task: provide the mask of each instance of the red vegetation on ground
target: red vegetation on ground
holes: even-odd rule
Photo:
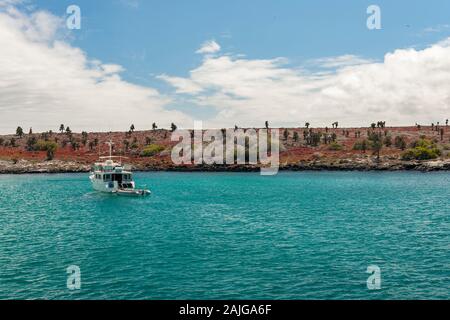
[[[50,141],[57,141],[58,147],[53,159],[65,161],[71,161],[83,164],[90,164],[96,161],[98,157],[108,155],[109,146],[105,143],[112,139],[114,145],[114,155],[122,155],[129,158],[128,162],[132,164],[166,166],[173,166],[170,156],[170,151],[176,143],[171,141],[171,132],[166,130],[153,130],[151,131],[138,131],[131,133],[122,132],[100,133],[89,133],[83,142],[83,134],[75,133],[69,135],[65,133],[54,133],[45,137]],[[284,128],[280,129],[280,164],[287,164],[312,161],[319,159],[326,159],[330,161],[350,159],[371,156],[373,152],[369,150],[365,152],[353,150],[354,143],[368,138],[368,133],[373,129],[365,127],[366,128],[347,128],[335,129],[313,128],[312,132],[319,132],[330,135],[336,134],[336,143],[342,146],[342,150],[334,151],[330,149],[330,144],[325,144],[322,140],[317,147],[307,146],[304,136],[305,128],[288,128],[289,136],[286,141],[283,136]],[[450,127],[443,126],[444,134],[441,138],[441,130],[434,130],[430,127],[396,127],[376,128],[375,132],[381,133],[383,138],[387,135],[391,136],[393,143],[396,136],[403,137],[408,145],[424,136],[428,139],[436,141],[437,145],[444,150],[448,150],[450,138]],[[46,151],[27,151],[27,142],[31,135],[25,135],[20,138],[14,135],[0,136],[3,142],[0,146],[0,160],[18,160],[45,161],[47,157]],[[151,157],[141,157],[141,152],[149,144],[155,144],[163,147],[164,151]],[[381,156],[386,157],[399,158],[402,151],[393,145],[389,147],[384,146],[381,152]],[[15,147],[5,146],[11,139],[15,139]],[[45,138],[42,134],[32,134],[37,140]],[[298,133],[299,140],[294,142],[294,132]],[[77,148],[72,146],[71,141],[76,141]],[[128,140],[128,148],[124,142]],[[359,131],[361,136],[356,137]]]

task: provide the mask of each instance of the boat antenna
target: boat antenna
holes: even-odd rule
[[[112,140],[109,141],[105,143],[108,145],[109,145],[109,155],[111,161],[112,158],[112,148],[114,144],[112,141]]]

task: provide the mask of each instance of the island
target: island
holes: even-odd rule
[[[304,171],[309,170],[352,170],[365,171],[369,170],[384,171],[407,170],[429,171],[450,170],[450,129],[448,121],[444,124],[418,125],[406,127],[387,127],[383,121],[366,127],[352,128],[340,128],[337,122],[330,127],[314,128],[308,123],[299,128],[269,128],[268,123],[264,129],[278,130],[280,138],[279,143],[280,170]],[[19,126],[14,134],[0,135],[0,174],[52,173],[66,173],[89,172],[92,164],[100,157],[108,154],[108,142],[113,141],[114,154],[126,158],[126,162],[136,171],[258,171],[261,166],[246,164],[220,165],[190,164],[175,165],[171,158],[172,148],[178,143],[170,138],[177,129],[173,123],[171,129],[158,129],[154,123],[152,130],[136,131],[133,125],[125,132],[74,132],[62,124],[56,132],[50,131],[35,133],[30,129],[27,133]],[[250,128],[237,128],[233,129],[246,131]],[[258,131],[262,129],[251,128]]]

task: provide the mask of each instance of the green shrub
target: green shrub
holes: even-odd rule
[[[417,147],[417,148],[406,150],[402,155],[402,159],[407,161],[412,160],[427,160],[436,159],[440,154],[439,148],[435,150],[421,147]]]
[[[363,141],[358,141],[354,144],[353,149],[353,150],[362,151],[366,151],[368,149],[368,145],[367,140],[361,140]]]
[[[421,147],[427,148],[434,147],[435,142],[433,142],[425,138],[421,138],[420,140],[416,140],[412,142],[410,148],[414,148]]]
[[[56,150],[57,149],[57,145],[55,142],[51,141],[40,140],[36,143],[34,144],[35,148],[35,150],[40,151]]]
[[[328,148],[329,150],[334,151],[339,151],[343,149],[343,146],[337,143],[338,142],[333,142],[333,144],[332,142]]]
[[[413,147],[409,149],[402,154],[402,159],[406,161],[415,160],[429,160],[438,158],[441,154],[441,150],[431,141],[425,139],[421,139],[412,143]]]
[[[52,141],[39,140],[34,144],[32,146],[34,151],[46,151],[47,153],[47,160],[53,160],[55,152],[56,152],[57,148],[57,143]]]
[[[165,149],[163,146],[155,144],[151,144],[151,145],[145,147],[141,153],[141,156],[144,157],[151,157],[156,155],[163,151]]]

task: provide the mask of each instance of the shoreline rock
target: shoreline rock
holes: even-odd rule
[[[443,171],[450,171],[450,159],[427,161],[407,161],[393,160],[377,162],[366,159],[363,161],[357,161],[349,160],[333,162],[322,162],[318,161],[308,162],[301,162],[293,164],[286,164],[280,165],[279,171],[382,171],[418,171],[422,172]],[[91,170],[89,165],[72,161],[64,161],[56,160],[45,162],[36,162],[24,160],[20,160],[16,162],[0,160],[0,174],[49,174],[72,173],[87,173]],[[170,172],[258,172],[262,167],[254,165],[211,165],[189,166],[155,165],[136,164],[132,165],[133,171],[144,172],[159,172],[163,171]]]

